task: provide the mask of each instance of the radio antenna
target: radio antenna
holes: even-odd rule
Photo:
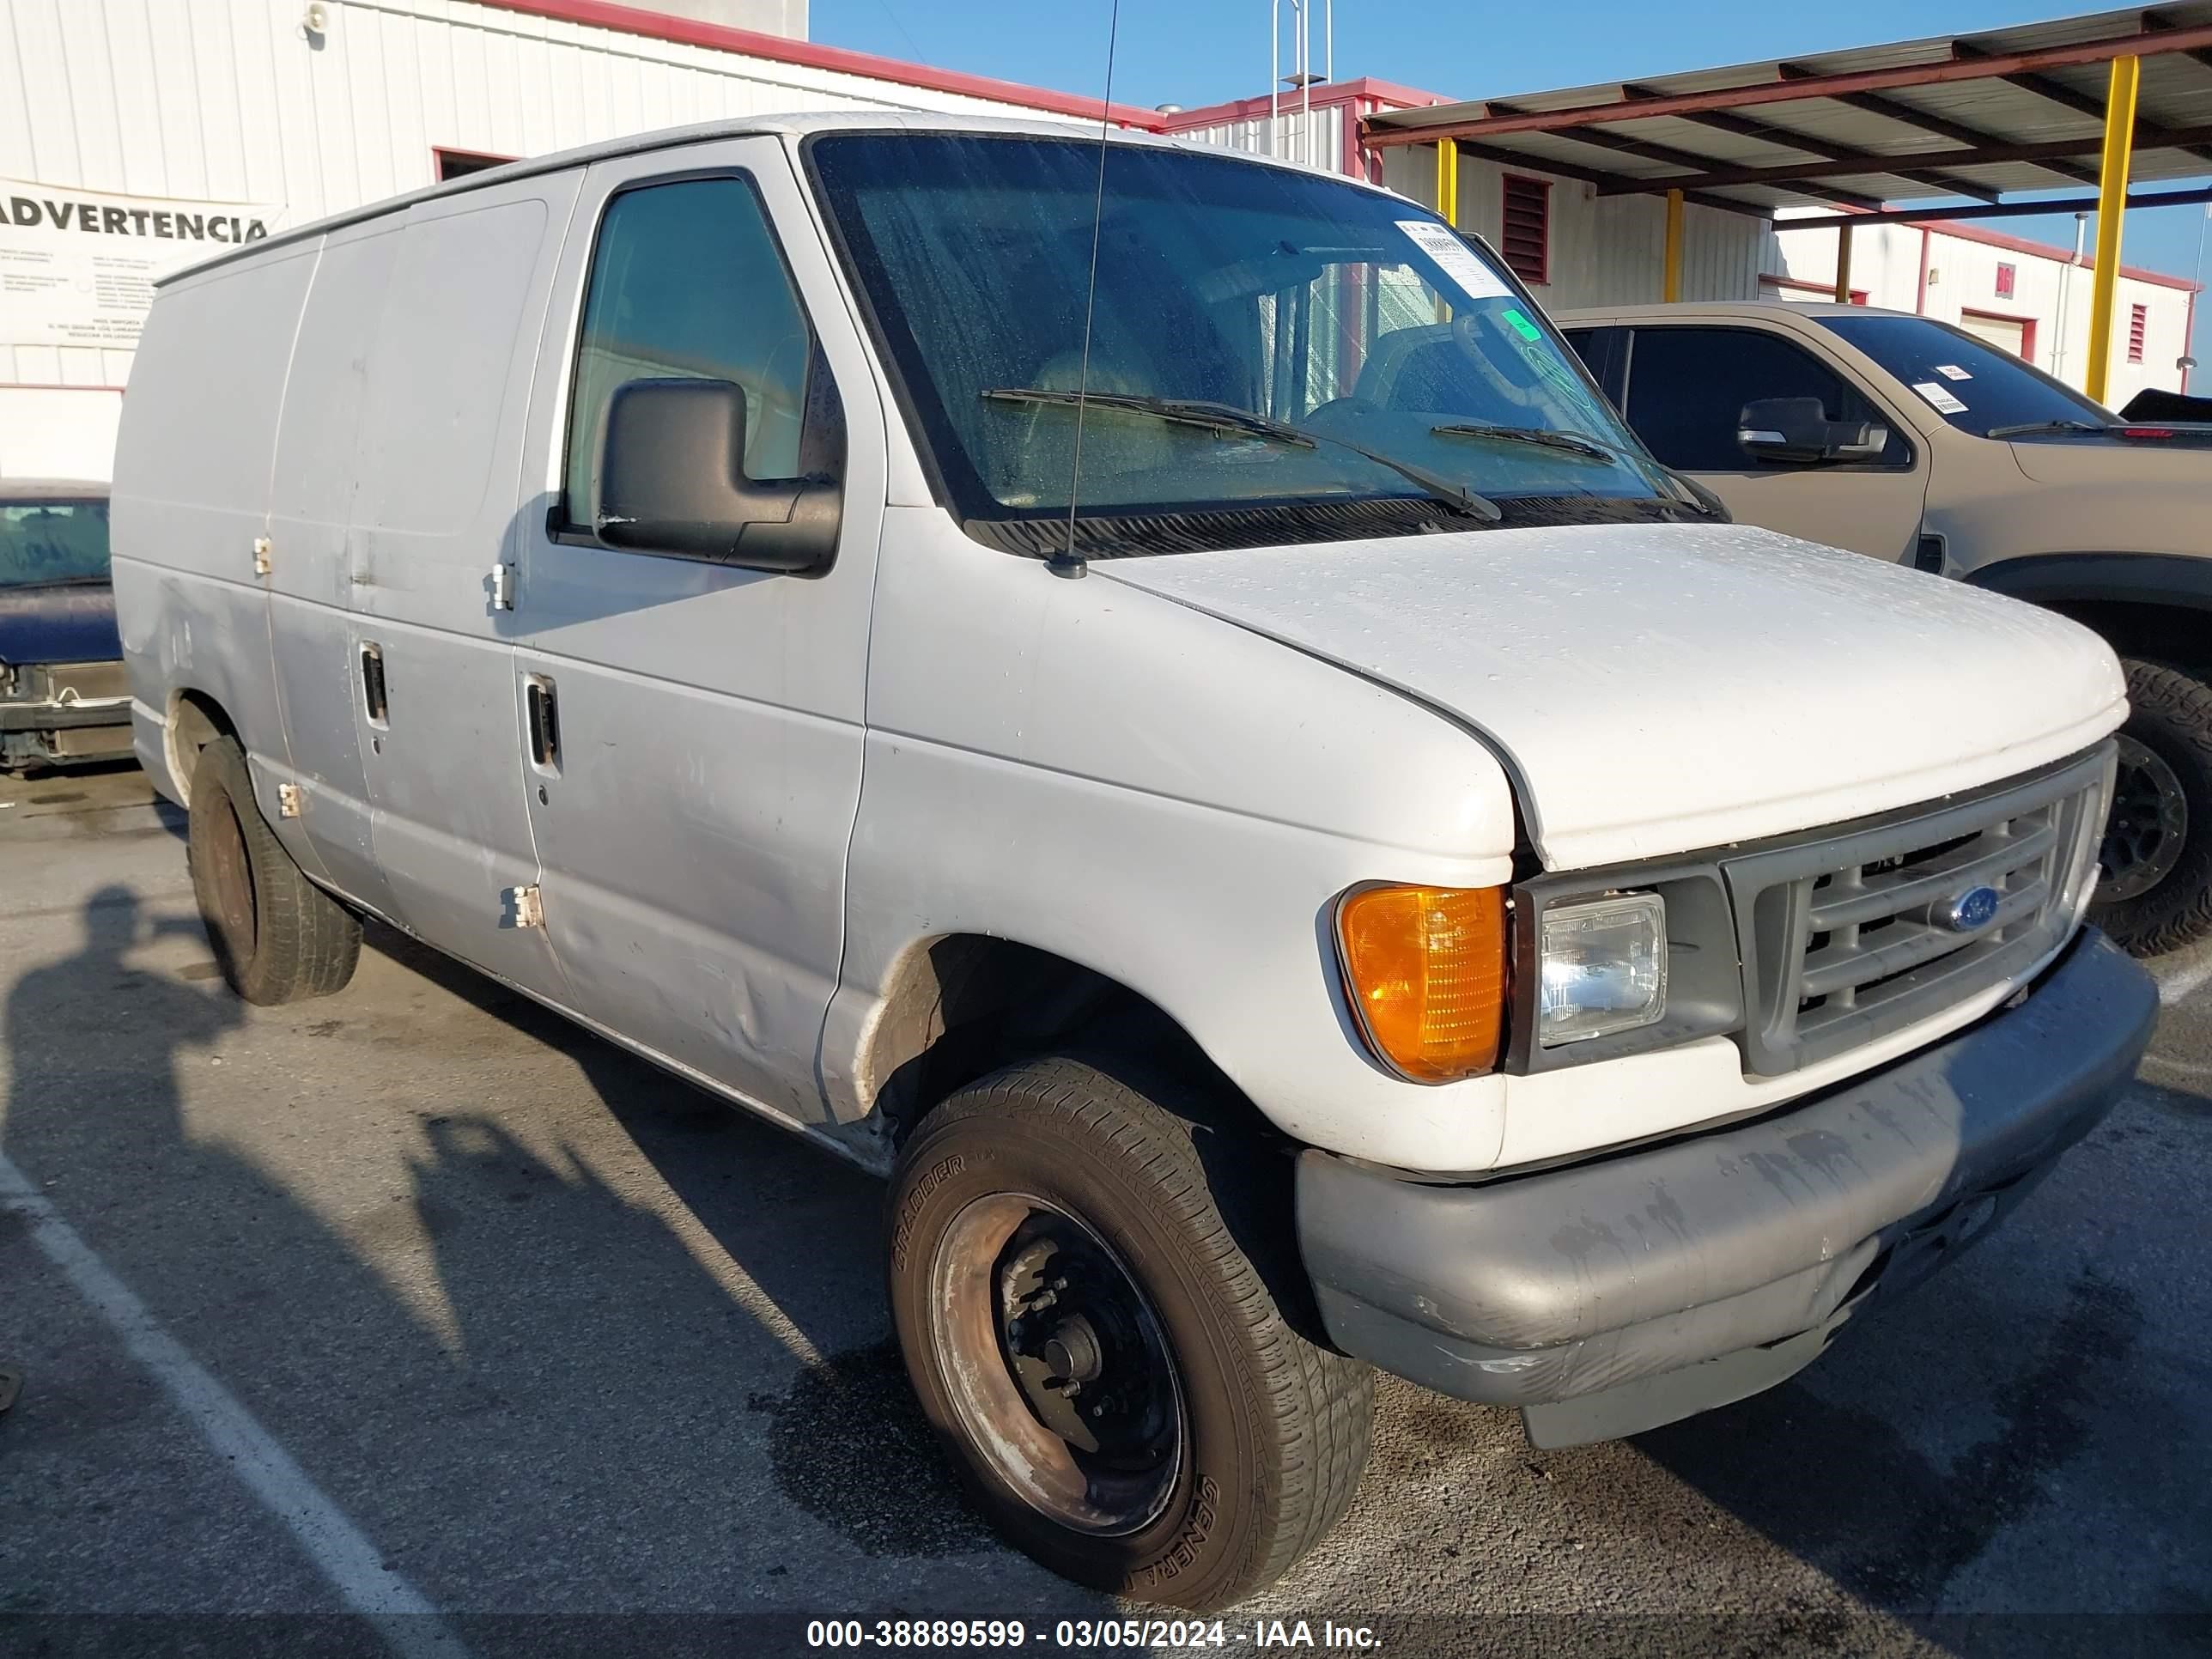
[[[1103,199],[1111,119],[1111,99],[1118,32],[1118,0],[1113,0],[1109,18],[1109,31],[1102,109],[1093,228],[1083,337],[1076,400],[1069,504],[1066,540],[1062,551],[1047,560],[1048,567],[1056,576],[1079,578],[1086,573],[1086,563],[1075,552],[1079,477],[1103,220]]]

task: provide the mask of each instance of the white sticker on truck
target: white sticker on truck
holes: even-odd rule
[[[1972,377],[1970,372],[1957,365],[1940,364],[1936,366],[1936,372],[1953,381],[1970,380]]]
[[[1915,383],[1912,389],[1939,412],[1948,415],[1966,412],[1967,405],[1938,382]]]
[[[1449,228],[1432,221],[1396,221],[1398,228],[1472,299],[1510,298],[1512,291]]]

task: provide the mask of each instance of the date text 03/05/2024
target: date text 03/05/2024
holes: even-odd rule
[[[815,1620],[806,1628],[807,1646],[820,1649],[930,1649],[1037,1647],[1136,1650],[1248,1647],[1261,1649],[1321,1648],[1371,1651],[1382,1644],[1372,1628],[1320,1620],[1263,1619],[1241,1627],[1219,1620],[1176,1619],[1061,1620],[1050,1627],[1030,1626],[1018,1619]]]

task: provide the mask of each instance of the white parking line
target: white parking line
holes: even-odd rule
[[[2177,1005],[2212,979],[2212,957],[2168,973],[2158,975],[2160,1000],[2162,1006],[2170,1006]]]
[[[4,1154],[0,1154],[0,1207],[24,1216],[33,1243],[119,1335],[128,1352],[153,1375],[173,1402],[292,1535],[351,1611],[371,1622],[399,1659],[467,1659],[467,1650],[418,1591],[384,1564],[380,1553],[222,1383],[159,1325],[143,1303],[103,1262]]]

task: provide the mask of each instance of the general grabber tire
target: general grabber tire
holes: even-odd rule
[[[1058,1056],[1015,1065],[957,1092],[925,1119],[903,1152],[890,1194],[888,1280],[896,1332],[915,1392],[968,1486],[1007,1540],[1068,1579],[1142,1601],[1212,1611],[1273,1582],[1330,1531],[1352,1500],[1370,1447],[1373,1372],[1308,1338],[1307,1289],[1290,1234],[1288,1160],[1243,1131],[1218,1128],[1170,1087],[1135,1088],[1093,1063]]]
[[[232,988],[249,1004],[275,1005],[332,994],[348,983],[356,965],[362,937],[359,920],[309,881],[276,839],[255,804],[244,751],[235,738],[223,736],[203,748],[193,774],[189,799],[187,852],[194,892],[219,967]]]
[[[2119,736],[2120,752],[2113,806],[2100,851],[2100,878],[2089,918],[2135,955],[2148,956],[2171,951],[2212,933],[2212,686],[2168,665],[2130,659],[2124,662],[2131,713]]]

